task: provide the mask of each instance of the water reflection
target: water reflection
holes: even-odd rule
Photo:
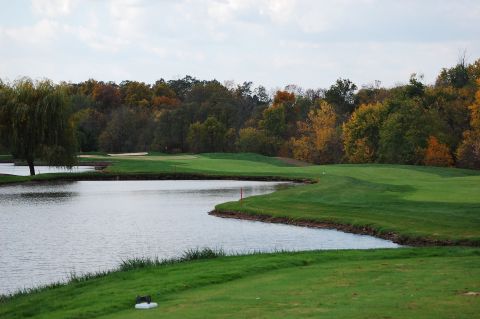
[[[332,230],[320,230],[284,225],[218,218],[206,214],[218,203],[239,199],[241,187],[245,196],[268,193],[285,184],[262,182],[240,181],[82,181],[72,182],[12,185],[0,187],[0,283],[0,293],[60,280],[72,271],[78,273],[97,271],[114,267],[123,259],[141,256],[166,258],[180,255],[185,250],[198,247],[220,247],[230,253],[260,251],[358,248],[398,247],[391,242],[367,236],[348,234]]]
[[[93,166],[75,166],[70,169],[62,167],[42,166],[35,166],[35,174],[56,173],[76,173],[90,171],[92,171],[96,168]],[[5,174],[21,176],[26,176],[30,175],[29,166],[17,166],[12,163],[0,163],[0,174]]]

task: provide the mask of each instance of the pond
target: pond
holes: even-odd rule
[[[70,169],[64,167],[42,166],[35,166],[35,174],[54,173],[76,173],[90,171],[96,170],[94,166],[75,166]],[[26,176],[30,175],[29,167],[21,165],[15,165],[12,163],[0,163],[0,174],[5,174],[22,176]]]
[[[89,181],[19,184],[0,187],[0,294],[63,280],[72,273],[79,274],[115,268],[123,260],[134,257],[153,257],[166,258],[179,256],[187,249],[208,247],[224,249],[228,253],[244,253],[256,251],[331,249],[391,248],[399,247],[392,242],[372,237],[345,233],[333,230],[312,229],[287,225],[219,218],[207,214],[216,204],[239,199],[241,187],[245,196],[269,193],[280,187],[286,187],[285,183],[244,181],[190,181]]]

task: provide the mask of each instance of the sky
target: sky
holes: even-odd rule
[[[141,0],[0,0],[0,79],[12,81],[24,75],[37,79],[46,77],[56,81],[79,82],[92,78],[104,81],[136,80],[151,83],[161,78],[168,80],[190,75],[200,79],[236,82],[253,81],[255,85],[278,88],[293,84],[306,88],[327,88],[339,78],[348,78],[359,86],[372,84],[377,80],[387,87],[407,82],[412,73],[423,74],[425,83],[433,83],[441,68],[455,65],[464,52],[468,63],[480,58],[480,0],[456,0],[335,0]]]

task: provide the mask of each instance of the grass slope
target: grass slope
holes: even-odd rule
[[[32,294],[20,296],[0,303],[0,317],[5,319],[22,318],[107,318],[111,319],[130,318],[309,318],[474,318],[480,311],[479,297],[463,295],[468,291],[480,291],[480,248],[405,248],[396,250],[336,251],[289,253],[228,257],[118,272],[102,277],[45,290]],[[150,294],[159,305],[156,309],[145,311],[133,310],[134,299],[137,294]]]
[[[377,165],[334,165],[306,168],[313,176],[320,176],[317,184],[301,186],[280,191],[267,195],[248,198],[243,201],[220,204],[215,208],[219,211],[237,211],[253,214],[290,218],[294,220],[307,220],[370,227],[384,233],[393,232],[407,238],[420,238],[444,241],[456,241],[480,246],[480,175],[476,172],[452,169],[422,168],[403,166]]]

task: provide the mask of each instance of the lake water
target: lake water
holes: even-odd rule
[[[124,259],[146,256],[165,258],[179,256],[187,249],[208,247],[224,249],[227,253],[259,251],[399,247],[392,242],[368,236],[355,235],[332,230],[312,229],[294,226],[219,218],[207,214],[216,204],[239,199],[241,187],[245,196],[269,193],[282,186],[282,183],[243,181],[94,181],[56,182],[0,186],[0,294],[12,292],[22,288],[35,286],[65,279],[72,273],[79,274],[114,268]]]
[[[42,166],[35,166],[35,170],[36,174],[69,172],[67,173],[76,173],[88,171],[93,171],[95,166],[75,166],[70,169],[62,167]],[[29,166],[17,166],[11,163],[0,163],[0,174],[8,174],[13,175],[26,176],[30,175]]]

